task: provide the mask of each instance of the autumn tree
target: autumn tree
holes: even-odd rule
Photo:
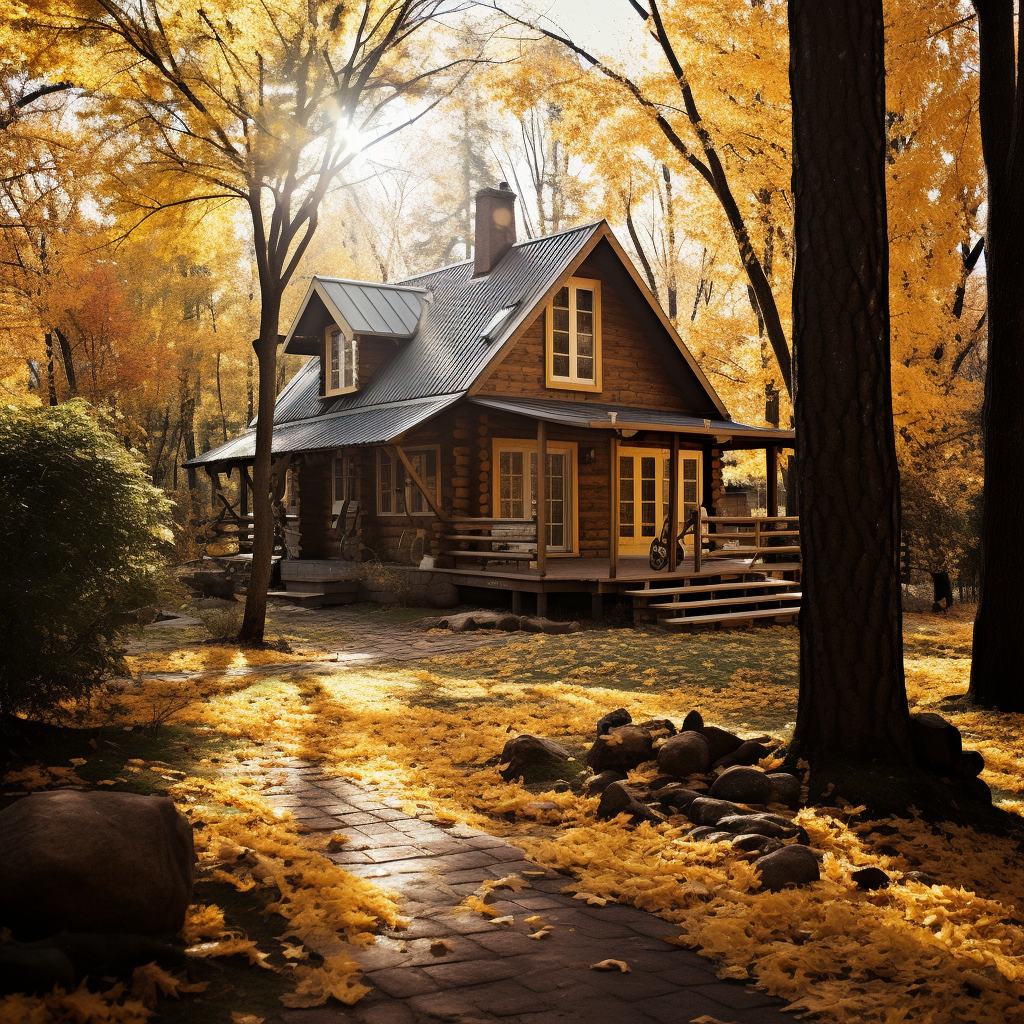
[[[890,381],[889,271],[886,205],[886,122],[882,0],[791,0],[789,7],[794,159],[793,181],[796,255],[793,296],[796,382],[795,399],[804,595],[800,617],[800,690],[793,749],[807,759],[821,784],[842,763],[910,763],[909,715],[903,672],[899,570],[900,509]]]
[[[981,520],[980,600],[974,628],[972,669],[969,696],[977,704],[1018,712],[1024,710],[1024,631],[1019,627],[1024,615],[1024,594],[1012,555],[1024,492],[1024,337],[1024,178],[1024,77],[1020,56],[1024,18],[1016,18],[1012,0],[974,0],[980,48],[980,127],[987,179],[988,210],[985,240],[988,343],[983,422],[984,444],[984,502]]]
[[[280,0],[255,8],[216,3],[199,8],[173,0],[51,0],[39,22],[78,51],[83,81],[104,96],[108,107],[139,140],[139,159],[127,161],[117,176],[127,212],[132,209],[137,223],[166,208],[236,199],[246,211],[258,270],[260,315],[258,339],[254,342],[259,374],[258,420],[253,475],[254,544],[251,575],[241,639],[254,645],[262,642],[273,545],[272,486],[272,431],[283,293],[317,228],[321,204],[330,187],[363,147],[390,134],[423,112],[428,86],[442,72],[457,68],[462,62],[430,63],[419,44],[426,28],[444,12],[442,0],[369,0],[349,6],[326,0]]]

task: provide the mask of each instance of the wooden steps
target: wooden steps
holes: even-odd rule
[[[767,577],[763,571],[750,570],[742,573],[729,572],[727,579],[704,579],[684,585],[650,586],[625,592],[634,599],[634,617],[638,620],[645,615],[656,619],[659,625],[675,629],[697,626],[739,626],[767,620],[791,621],[798,614],[802,593],[799,583],[793,580]]]
[[[285,590],[270,591],[267,596],[287,600],[308,607],[322,607],[356,603],[358,599],[359,584],[357,579],[332,578],[323,575],[316,579],[306,579],[284,578]],[[300,574],[293,566],[288,574],[293,577]]]

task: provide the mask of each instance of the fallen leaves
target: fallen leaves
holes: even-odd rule
[[[618,970],[621,973],[627,973],[631,971],[628,965],[625,961],[615,959],[606,959],[596,963],[589,965],[591,970],[595,970],[605,972]]]

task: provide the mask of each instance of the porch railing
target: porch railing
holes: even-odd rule
[[[700,507],[694,512],[691,523],[695,537],[700,537],[700,542],[693,545],[694,569],[699,572],[704,561],[719,559],[748,560],[750,568],[759,562],[770,564],[781,556],[788,556],[787,561],[800,563],[799,518],[795,516],[706,516]]]
[[[529,519],[484,518],[454,517],[440,524],[439,552],[457,560],[475,560],[484,563],[492,561],[523,562],[536,561],[538,551],[536,521]]]

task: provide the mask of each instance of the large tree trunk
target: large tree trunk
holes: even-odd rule
[[[793,109],[796,266],[794,280],[795,409],[804,593],[800,616],[800,689],[794,748],[823,782],[842,764],[910,762],[909,717],[903,672],[899,570],[899,494],[891,399],[888,258],[884,157],[886,148],[882,0],[791,0],[789,10],[791,42],[790,74]]]
[[[266,288],[262,297],[260,336],[254,346],[257,358],[259,382],[255,453],[252,470],[253,540],[251,571],[240,638],[241,642],[254,645],[262,644],[264,636],[267,595],[270,583],[275,525],[271,499],[271,475],[273,422],[276,399],[278,330],[280,315],[280,293]]]
[[[986,261],[988,304],[988,350],[983,417],[984,459],[984,503],[981,527],[980,596],[974,631],[973,656],[969,696],[974,703],[1007,711],[1024,711],[1024,629],[1024,594],[1013,555],[1019,545],[1018,522],[1024,499],[1024,307],[1024,150],[1022,115],[1024,111],[1014,50],[1014,13],[1012,0],[974,0],[978,15],[981,64],[980,119],[988,182]]]

